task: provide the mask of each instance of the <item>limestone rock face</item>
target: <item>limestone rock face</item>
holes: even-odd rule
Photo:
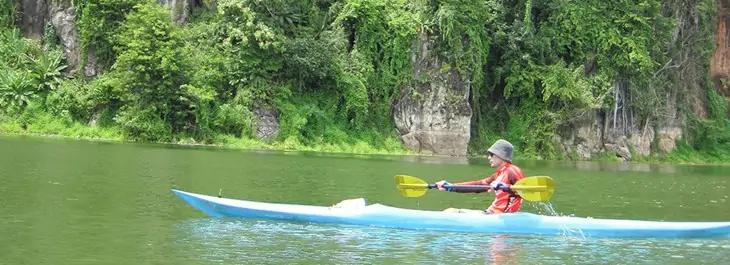
[[[660,137],[657,150],[664,153],[672,151],[675,145],[674,141],[682,138],[681,124],[671,123],[664,126],[662,130],[655,133],[655,129],[647,124],[641,127],[634,126],[627,128],[614,128],[607,124],[607,115],[605,111],[597,110],[591,110],[582,115],[569,124],[563,125],[559,133],[553,138],[552,143],[567,156],[575,160],[592,160],[597,154],[606,153],[614,155],[621,160],[631,160],[636,156],[647,156],[651,154],[656,135]]]
[[[421,33],[417,42],[417,48],[411,54],[411,61],[414,68],[413,82],[409,86],[401,88],[401,93],[393,109],[393,117],[398,131],[403,141],[407,147],[420,153],[446,155],[466,155],[468,143],[470,139],[470,129],[472,112],[468,98],[471,87],[469,82],[470,76],[461,75],[440,58],[434,51],[434,43],[426,33]]]
[[[158,0],[158,3],[170,9],[171,20],[180,23],[184,23],[188,22],[191,12],[193,7],[200,4],[198,0]]]
[[[45,26],[49,19],[49,7],[52,1],[53,0],[15,0],[18,9],[16,14],[18,17],[19,26],[23,31],[26,37],[34,39],[40,39],[44,36]]]
[[[603,150],[603,125],[601,117],[596,111],[590,111],[581,116],[568,126],[564,127],[560,134],[556,135],[552,141],[558,150],[562,150],[565,154],[576,160],[589,160],[596,154]]]
[[[274,139],[278,135],[279,129],[279,122],[276,111],[266,108],[258,107],[254,109],[254,114],[256,118],[257,122],[256,127],[256,135],[259,140],[267,140]]]
[[[55,30],[56,36],[60,41],[69,64],[68,68],[71,72],[74,76],[80,63],[79,51],[80,47],[78,39],[75,20],[76,14],[76,9],[72,6],[66,7],[62,5],[52,5],[50,13],[50,21]]]

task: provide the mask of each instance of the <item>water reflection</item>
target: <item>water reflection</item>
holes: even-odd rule
[[[427,231],[398,230],[369,227],[279,222],[213,219],[196,219],[178,223],[175,228],[185,237],[178,241],[180,247],[199,254],[200,261],[226,264],[257,263],[290,263],[294,260],[298,263],[325,264],[388,264],[393,263],[419,264],[428,263],[449,264],[459,260],[487,264],[520,264],[522,244],[519,240],[503,235],[468,235]]]
[[[695,240],[641,239],[589,239],[572,236],[538,237],[526,236],[468,234],[389,229],[370,227],[224,219],[195,219],[176,223],[175,228],[181,235],[177,243],[181,252],[195,253],[201,264],[290,264],[294,261],[298,264],[525,264],[571,264],[624,263],[658,264],[662,262],[677,263],[690,263],[700,261],[715,263],[727,261],[730,257],[730,239]]]
[[[538,169],[547,168],[554,170],[569,170],[588,171],[611,172],[641,172],[667,174],[679,174],[688,173],[695,174],[730,175],[730,166],[724,165],[707,165],[703,166],[689,165],[661,164],[626,162],[602,161],[557,161],[535,160],[520,160],[518,159],[514,162],[524,168],[534,168]],[[483,157],[441,156],[415,155],[397,155],[363,154],[336,153],[303,151],[250,150],[249,150],[238,150],[238,152],[250,152],[265,155],[292,155],[308,157],[345,158],[349,159],[353,158],[369,160],[379,160],[405,162],[419,164],[439,164],[462,165],[482,165],[488,167],[489,163],[488,159]]]
[[[678,172],[678,166],[669,164],[648,164],[642,163],[620,162],[587,161],[545,161],[529,160],[527,161],[517,161],[516,163],[524,167],[533,168],[547,168],[565,170],[594,171],[619,172],[654,172],[672,174]]]
[[[522,160],[518,159],[514,162],[524,168],[534,168],[538,169],[547,168],[554,170],[603,171],[608,172],[647,172],[665,174],[695,174],[730,175],[730,166],[712,165],[701,166],[693,165],[657,164],[629,162],[599,161],[556,161],[534,160]],[[225,152],[258,154],[259,155],[333,158],[392,161],[420,164],[441,164],[464,165],[480,165],[489,166],[489,160],[485,157],[441,156],[417,155],[397,155],[375,154],[357,154],[330,152],[300,151],[259,149],[240,149],[221,147],[201,146],[161,145],[168,149],[190,149]]]

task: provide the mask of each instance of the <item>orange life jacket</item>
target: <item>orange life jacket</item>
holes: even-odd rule
[[[517,195],[514,191],[509,191],[497,190],[495,192],[496,198],[487,210],[491,214],[495,214],[511,212],[517,212],[521,206],[522,202],[522,198]],[[521,179],[525,177],[521,169],[510,163],[508,163],[501,168],[493,175],[495,184],[497,183],[501,183],[506,186],[511,186]],[[491,182],[485,184],[490,186]]]
[[[506,163],[503,167],[499,168],[495,174],[481,180],[457,183],[455,185],[486,185],[501,183],[506,186],[509,186],[514,184],[525,177],[521,169],[518,167],[510,163]],[[497,214],[511,212],[517,212],[521,206],[522,202],[522,198],[513,191],[496,190],[495,193],[496,197],[487,210],[488,213],[493,214]]]

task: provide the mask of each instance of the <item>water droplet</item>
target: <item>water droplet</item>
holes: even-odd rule
[[[715,200],[710,200],[711,203],[717,203],[717,201]]]

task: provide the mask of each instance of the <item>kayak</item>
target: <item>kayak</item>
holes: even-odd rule
[[[589,218],[569,216],[548,216],[522,212],[491,215],[478,213],[447,213],[438,211],[407,209],[378,204],[367,205],[365,199],[361,198],[345,200],[333,206],[320,206],[259,202],[216,197],[172,189],[173,193],[181,198],[194,208],[212,217],[221,218],[229,217],[319,223],[369,226],[400,229],[431,230],[450,232],[546,235],[564,235],[569,231],[580,234],[584,237],[687,238],[730,237],[730,222],[678,222]]]

